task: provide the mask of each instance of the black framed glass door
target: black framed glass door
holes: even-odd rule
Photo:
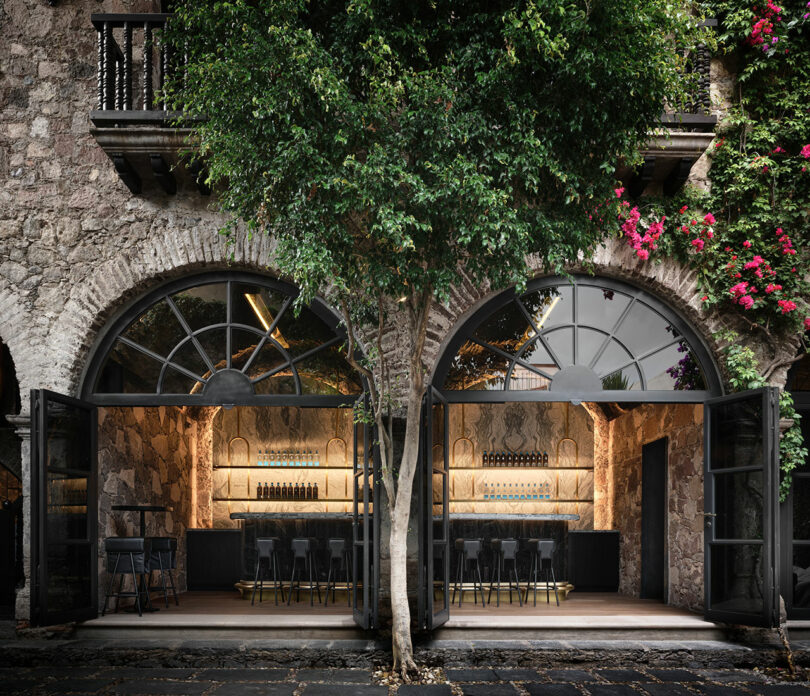
[[[430,387],[423,400],[422,425],[422,440],[420,445],[419,512],[419,558],[420,580],[418,593],[420,624],[423,629],[431,630],[445,623],[449,618],[449,587],[450,565],[449,526],[449,410],[446,400],[434,387]]]
[[[778,620],[778,530],[777,523],[778,489],[778,424],[779,418],[778,389],[768,387],[710,400],[705,403],[705,473],[704,484],[705,546],[705,615],[708,620],[756,626],[773,626]]]
[[[98,609],[97,506],[97,411],[91,404],[45,390],[31,390],[32,552],[32,601],[31,620],[34,625],[47,625],[95,618]]]
[[[353,482],[353,515],[352,519],[353,551],[353,578],[352,601],[354,621],[363,629],[377,628],[378,623],[380,518],[376,506],[379,499],[379,458],[376,450],[377,446],[373,439],[373,429],[368,423],[355,421],[354,428]],[[367,413],[368,399],[362,399],[355,405],[355,415],[360,405]]]

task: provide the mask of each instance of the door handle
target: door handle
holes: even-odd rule
[[[704,512],[701,514],[705,517],[717,517],[717,514],[715,513],[708,512]]]

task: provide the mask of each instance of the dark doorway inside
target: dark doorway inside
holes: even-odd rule
[[[0,342],[0,618],[13,618],[16,586],[22,578],[22,500],[20,440],[16,434],[13,425],[6,420],[5,416],[18,414],[20,410],[19,389],[12,360],[7,346]]]
[[[666,552],[666,508],[667,456],[668,442],[667,438],[662,438],[642,446],[642,483],[641,584],[640,598],[665,600],[666,578],[665,566]]]

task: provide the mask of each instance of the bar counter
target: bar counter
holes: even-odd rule
[[[230,519],[237,520],[271,520],[275,519],[284,520],[352,520],[353,513],[340,512],[240,512],[240,513],[230,513]]]

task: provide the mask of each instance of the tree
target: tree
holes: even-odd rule
[[[635,162],[650,130],[658,124],[663,102],[681,100],[683,53],[675,48],[696,43],[697,22],[680,3],[667,0],[432,1],[412,0],[192,2],[181,2],[166,34],[177,55],[184,55],[184,70],[169,81],[168,94],[175,107],[194,119],[195,140],[208,168],[209,183],[219,186],[218,207],[245,223],[248,233],[270,233],[275,239],[275,265],[301,287],[303,302],[325,291],[342,313],[349,335],[348,358],[369,383],[371,414],[379,432],[383,482],[391,514],[390,547],[394,666],[405,674],[413,667],[406,571],[406,539],[418,452],[420,409],[426,374],[423,357],[430,306],[447,300],[453,287],[465,282],[499,288],[527,280],[526,254],[537,253],[548,271],[561,271],[603,236],[598,207],[612,196],[612,174],[618,161]],[[407,339],[404,384],[405,437],[400,461],[395,463],[387,415],[394,406],[392,355],[384,351],[383,335],[405,323]],[[363,342],[367,358],[357,358],[353,347]]]

